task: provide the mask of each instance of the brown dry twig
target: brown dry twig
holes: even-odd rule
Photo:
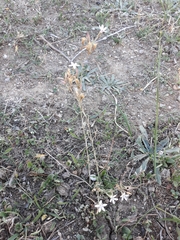
[[[71,62],[71,60],[61,51],[55,47],[49,42],[45,39],[43,35],[39,35],[40,38],[45,42],[54,50],[59,53],[69,62]]]

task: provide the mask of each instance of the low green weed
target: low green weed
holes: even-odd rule
[[[78,76],[79,80],[80,79],[82,86],[82,90],[85,91],[86,91],[86,82],[92,85],[94,85],[97,80],[96,81],[97,77],[96,73],[97,69],[96,68],[92,69],[89,68],[91,67],[87,65],[81,66],[83,65],[79,65],[77,70]]]
[[[176,163],[180,156],[180,148],[176,147],[170,146],[170,142],[168,137],[167,137],[159,142],[158,143],[155,152],[155,147],[153,142],[153,138],[149,139],[148,136],[147,132],[143,126],[140,126],[141,135],[137,138],[136,143],[138,147],[138,150],[142,153],[133,157],[133,161],[138,161],[143,160],[140,167],[136,169],[135,174],[137,176],[139,176],[145,173],[147,169],[149,161],[153,162],[154,160],[154,154],[156,155],[157,173],[157,175],[158,183],[161,184],[161,179],[160,168],[165,167],[169,168],[169,165],[177,164]]]

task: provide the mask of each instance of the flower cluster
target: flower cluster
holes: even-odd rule
[[[105,211],[105,206],[106,208],[107,204],[104,204],[101,199],[95,206],[97,209],[97,213],[100,213],[101,211]],[[114,203],[119,200],[118,199],[116,196],[116,195],[109,195],[110,201],[112,204],[116,204]],[[127,201],[129,197],[129,194],[127,194],[124,192],[122,192],[120,198],[121,196],[121,201],[125,200]]]

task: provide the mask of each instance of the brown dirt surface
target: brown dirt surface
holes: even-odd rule
[[[180,1],[145,1],[75,0],[26,0],[0,0],[0,7],[0,240],[26,239],[49,240],[86,239],[90,240],[153,239],[180,239],[180,190],[179,186],[180,160],[179,152],[180,144]],[[168,147],[172,149],[162,158],[158,152],[161,186],[155,181],[152,149],[146,140],[153,144],[157,111],[159,105],[159,118],[158,133],[159,141],[168,138]],[[65,74],[73,61],[78,63],[84,96],[83,103],[83,114],[76,98],[65,82]],[[148,139],[142,140],[146,152],[143,158],[134,160],[140,153],[136,139],[142,134],[142,129],[147,129]],[[82,37],[98,43],[95,50],[90,55],[82,46]],[[95,181],[89,182],[89,166],[92,174],[97,175],[97,162],[101,186]],[[106,205],[106,211],[98,214],[95,206],[100,198]],[[112,204],[106,193],[112,189],[119,200]],[[101,25],[107,26],[107,31],[96,40]],[[120,201],[123,191],[129,195],[128,200]],[[86,128],[87,142],[83,137]],[[143,160],[150,159],[144,167]],[[137,168],[142,167],[138,176]],[[86,153],[88,148],[90,163]]]

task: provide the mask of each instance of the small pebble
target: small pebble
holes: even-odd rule
[[[180,93],[177,99],[180,103]]]
[[[165,104],[160,104],[159,107],[162,108],[166,106]]]
[[[10,81],[10,77],[7,77],[7,79],[6,77],[4,81],[6,82]]]

